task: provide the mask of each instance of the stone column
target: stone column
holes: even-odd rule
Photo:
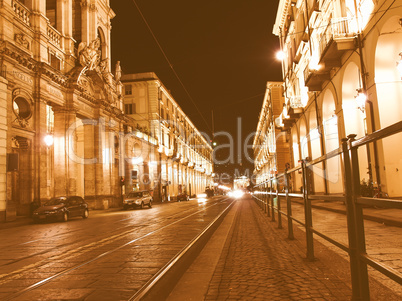
[[[6,186],[7,168],[6,164],[7,152],[7,133],[8,129],[7,124],[7,89],[8,81],[4,78],[0,76],[0,222],[6,221]]]
[[[74,145],[76,142],[76,136],[75,132],[68,129],[75,126],[76,116],[75,110],[63,107],[54,109],[54,170],[55,196],[70,195],[76,195],[76,166],[74,150],[75,149]]]
[[[81,1],[81,38],[82,42],[86,42],[87,44],[92,41],[90,39],[89,26],[90,18],[89,7],[90,5],[88,0],[84,0],[86,1]]]
[[[35,183],[35,185],[39,185],[39,189],[37,192],[35,187],[34,200],[35,202],[39,202],[39,200],[45,200],[49,199],[52,195],[51,187],[53,186],[52,181],[52,176],[51,172],[53,168],[53,145],[46,145],[44,139],[47,134],[47,112],[46,103],[37,99],[37,112],[36,116],[39,120],[38,124],[37,122],[36,134],[40,136],[36,140],[35,144],[37,143],[39,145],[34,146],[33,150],[35,151],[34,156],[38,155],[38,158],[37,158],[39,166],[35,166],[40,170],[34,172],[40,177],[34,181],[40,181]]]
[[[83,126],[84,144],[84,158],[87,162],[84,166],[84,184],[85,198],[94,199],[96,194],[95,183],[95,164],[97,159],[98,161],[97,155],[95,151],[95,125],[88,124]]]
[[[48,20],[46,17],[46,1],[40,0],[33,0],[32,5],[32,9],[33,13],[30,19],[31,27],[36,31],[43,34],[36,35],[36,39],[35,43],[32,43],[32,50],[34,54],[34,59],[39,60],[37,61],[48,63],[49,59],[48,60],[47,36]]]

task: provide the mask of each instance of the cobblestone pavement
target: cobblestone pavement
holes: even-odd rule
[[[402,273],[402,228],[388,225],[370,220],[365,220],[365,235],[367,254],[378,262],[387,266],[401,273]],[[335,212],[331,212],[317,208],[313,208],[313,225],[314,229],[343,244],[348,245],[347,223],[345,214]],[[402,301],[402,286],[380,273],[369,267],[369,275],[379,281],[401,297],[397,299]],[[343,259],[348,260],[348,254],[324,239],[315,235],[315,239],[325,245],[325,247],[340,255]],[[298,203],[292,203],[292,215],[299,220],[304,221],[304,210],[302,205]],[[320,208],[329,207],[339,207],[339,204],[321,202]],[[368,208],[363,211],[372,211],[372,215],[378,217],[380,209]],[[392,215],[393,220],[397,220],[400,214],[396,209]],[[286,202],[282,200],[282,211],[286,213]],[[301,225],[294,223],[294,226],[305,230]],[[286,227],[287,219],[283,218],[283,226]]]
[[[351,289],[348,282],[340,278],[320,260],[310,262],[305,259],[305,249],[296,241],[284,239],[284,232],[277,229],[276,224],[269,221],[262,211],[250,197],[237,202],[235,209],[237,210],[234,224],[229,235],[208,289],[205,300],[337,300],[351,300]]]

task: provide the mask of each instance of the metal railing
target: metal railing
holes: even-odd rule
[[[343,17],[345,18],[332,18],[321,36],[319,43],[320,51],[321,55],[323,53],[330,43],[334,40],[348,38],[354,38],[356,34],[354,28],[356,28],[356,18],[349,18]]]
[[[350,135],[342,140],[342,147],[312,161],[302,160],[300,166],[290,169],[255,186],[254,195],[259,205],[274,222],[278,218],[278,228],[282,228],[282,215],[287,217],[288,239],[294,239],[293,228],[293,222],[297,222],[305,228],[307,248],[306,255],[309,260],[314,260],[314,234],[326,240],[349,254],[352,289],[352,300],[370,300],[370,295],[367,265],[380,272],[397,283],[402,284],[402,274],[367,255],[366,248],[363,213],[363,207],[368,205],[385,208],[402,209],[402,200],[362,197],[360,191],[360,182],[358,149],[385,138],[402,132],[402,121],[380,130],[355,141],[356,135]],[[345,202],[349,246],[337,241],[313,228],[311,200],[340,201]],[[342,157],[344,176],[344,195],[316,195],[310,193],[310,178],[309,173],[313,166],[338,156]],[[302,193],[289,193],[289,176],[296,172],[302,173]],[[302,200],[304,209],[304,221],[298,220],[292,216],[292,200]],[[287,207],[286,213],[281,210],[281,199],[285,199]],[[279,193],[279,186],[284,188],[285,193]]]

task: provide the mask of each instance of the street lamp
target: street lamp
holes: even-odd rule
[[[399,61],[396,62],[397,69],[402,80],[402,52],[400,52],[399,55],[400,58]]]
[[[276,56],[277,60],[282,61],[284,60],[286,56],[284,51],[280,50],[282,51],[278,51],[276,54]]]
[[[47,134],[44,138],[44,140],[45,144],[49,147],[53,145],[54,140],[53,135],[49,134]]]
[[[365,111],[365,104],[367,100],[365,93],[363,93],[361,88],[356,90],[357,92],[357,96],[356,94],[355,99],[357,103],[359,109],[364,113]]]

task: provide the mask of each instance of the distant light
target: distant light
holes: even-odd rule
[[[233,193],[233,197],[236,198],[240,198],[244,196],[244,192],[240,190],[235,190]]]
[[[213,142],[213,146],[216,146],[218,144],[215,142]]]
[[[135,165],[142,164],[143,162],[143,158],[141,157],[133,157],[131,160],[133,165]]]
[[[49,147],[53,145],[54,140],[53,135],[48,134],[48,135],[45,136],[44,139],[45,144]]]
[[[197,194],[197,198],[205,199],[207,196],[207,194],[205,193],[199,193],[201,194]]]
[[[151,166],[157,166],[157,161],[152,161],[148,162],[148,165]]]
[[[277,60],[281,61],[285,59],[286,56],[284,52],[282,51],[278,51],[276,54],[276,56]]]

